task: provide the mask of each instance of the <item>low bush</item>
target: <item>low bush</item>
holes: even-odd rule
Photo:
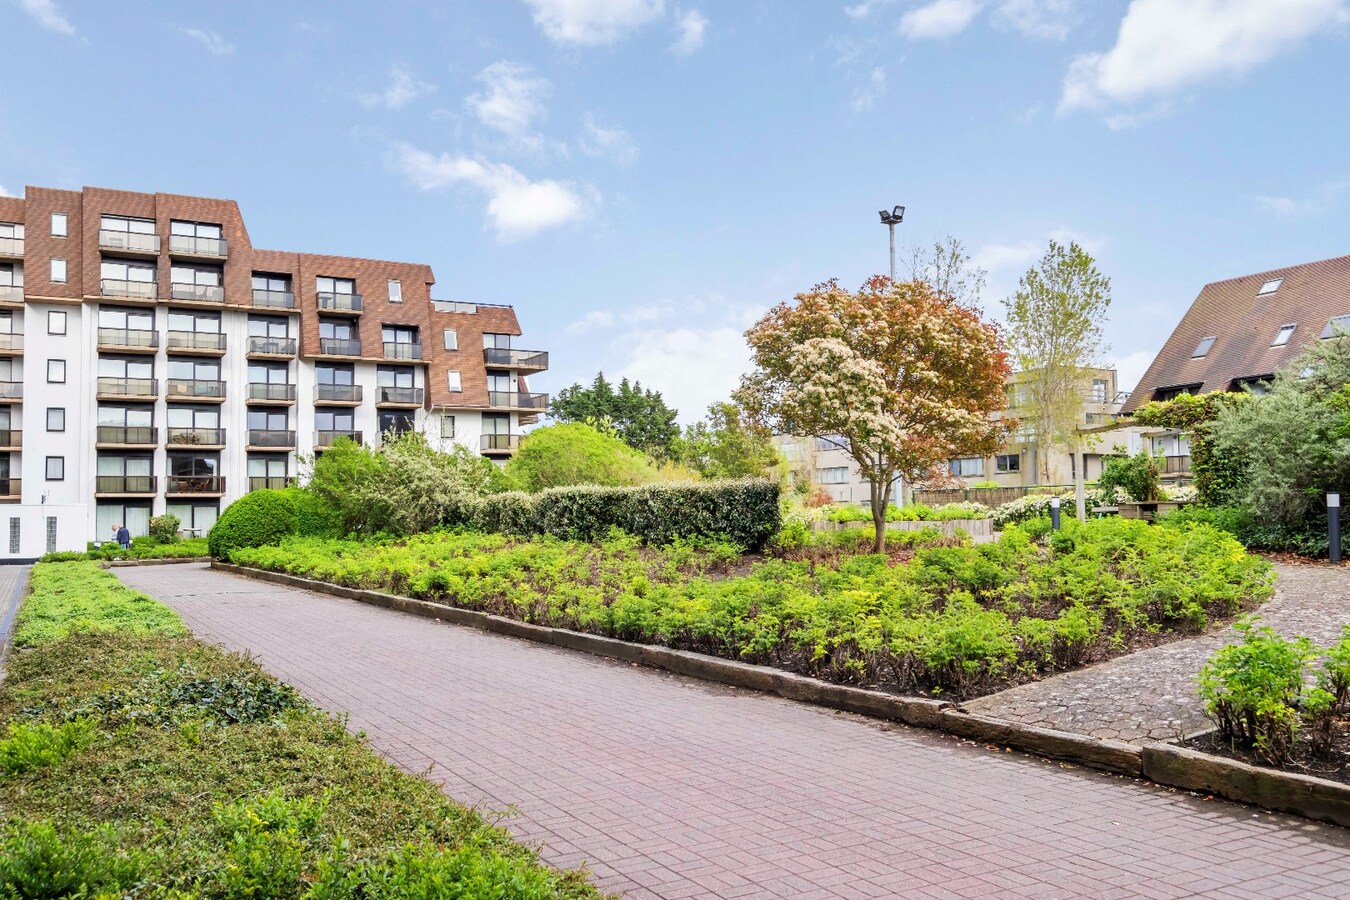
[[[934,507],[918,503],[912,503],[900,508],[893,503],[887,506],[886,522],[906,521],[948,521],[970,519],[986,519],[992,516],[991,508],[977,502],[968,501],[948,503]],[[839,523],[860,522],[872,523],[872,516],[870,508],[857,505],[838,505],[830,508],[825,515],[826,520]]]
[[[1001,505],[992,514],[994,528],[999,529],[1012,525],[1024,524],[1034,519],[1050,516],[1051,498],[1058,496],[1066,517],[1076,515],[1076,497],[1074,491],[1066,491],[1058,494],[1050,493],[1028,495]],[[1090,516],[1097,507],[1111,505],[1100,489],[1086,489],[1085,494],[1085,510]]]
[[[176,516],[169,514],[151,517],[149,521],[149,535],[165,544],[171,544],[179,540],[179,529],[182,521]]]
[[[180,634],[186,632],[178,615],[152,599],[127,587],[111,573],[93,561],[57,563],[39,563],[31,569],[31,594],[18,613],[14,641],[19,646],[35,646],[62,638],[73,631]]]
[[[0,772],[11,775],[53,765],[93,742],[95,734],[92,724],[87,718],[75,718],[56,726],[43,722],[32,724],[10,722],[8,729],[8,737],[0,740]]]
[[[142,864],[137,856],[118,847],[118,834],[109,826],[90,829],[68,828],[59,830],[46,822],[21,822],[7,829],[0,838],[0,897],[17,898],[93,898],[122,896],[124,891],[135,886],[140,879]]]
[[[91,542],[86,552],[72,551],[59,551],[42,556],[40,562],[64,562],[81,560],[158,559],[202,558],[209,555],[207,538],[195,538],[181,539],[171,543],[163,543],[148,536],[134,539],[131,548],[127,550],[112,542],[105,542],[96,547]]]
[[[285,490],[258,490],[246,494],[228,506],[221,514],[207,536],[210,556],[220,559],[228,558],[232,550],[274,544],[297,531],[297,515],[293,496]]]

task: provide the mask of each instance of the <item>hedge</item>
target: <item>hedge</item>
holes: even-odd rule
[[[236,549],[274,544],[297,531],[296,499],[286,490],[258,490],[246,494],[225,509],[208,533],[208,548],[211,555],[218,559],[228,558],[229,553]]]
[[[553,488],[533,495],[514,492],[494,495],[456,509],[446,524],[514,535],[544,534],[570,540],[591,541],[601,539],[614,527],[654,544],[666,544],[677,538],[720,537],[749,549],[760,549],[781,527],[779,485],[771,481],[746,479],[699,483],[665,484],[625,487],[582,486]]]

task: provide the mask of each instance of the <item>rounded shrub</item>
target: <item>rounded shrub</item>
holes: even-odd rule
[[[277,544],[285,537],[297,533],[298,521],[294,498],[284,490],[261,490],[248,493],[225,509],[208,534],[208,548],[212,558],[228,559],[231,552],[237,549]]]

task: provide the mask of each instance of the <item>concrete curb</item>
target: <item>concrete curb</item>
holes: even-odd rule
[[[102,568],[134,567],[164,565],[182,564],[210,562],[212,558],[208,557],[188,557],[157,559],[127,560],[109,560],[102,563]]]
[[[1114,773],[1146,779],[1165,786],[1212,795],[1350,828],[1350,786],[1309,776],[1258,767],[1168,744],[1150,743],[1143,746],[1049,729],[970,713],[949,702],[907,697],[827,682],[765,666],[753,665],[700,654],[531,624],[506,618],[386,593],[349,588],[292,575],[214,561],[210,567],[243,576],[368,603],[372,605],[658,669],[721,684],[778,695],[786,699],[930,729]]]

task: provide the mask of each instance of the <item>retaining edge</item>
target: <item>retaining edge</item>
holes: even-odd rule
[[[212,557],[190,557],[158,558],[134,560],[108,560],[101,563],[102,568],[132,567],[181,564],[210,562]]]

